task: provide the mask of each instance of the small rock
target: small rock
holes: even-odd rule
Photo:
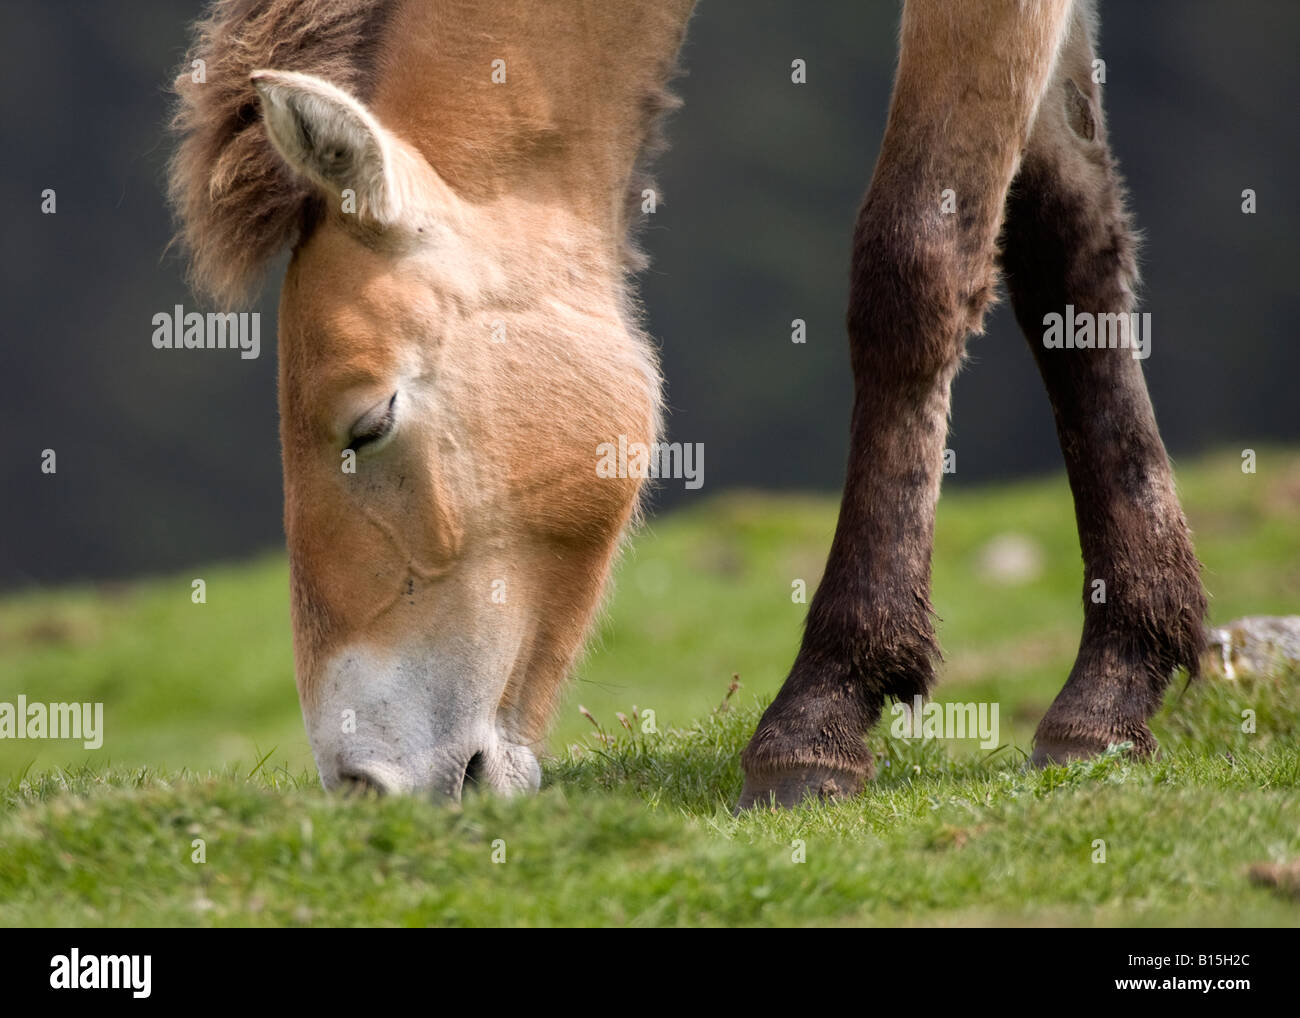
[[[1014,586],[1032,582],[1042,574],[1044,562],[1043,552],[1038,543],[1028,536],[1018,533],[1006,533],[993,538],[982,547],[978,557],[978,568],[982,578],[999,585]]]
[[[1209,645],[1205,662],[1209,668],[1230,680],[1249,675],[1268,675],[1285,666],[1300,666],[1300,616],[1252,616],[1238,619],[1220,627],[1212,627],[1209,631]]]

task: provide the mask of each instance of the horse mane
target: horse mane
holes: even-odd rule
[[[322,203],[311,185],[288,168],[270,143],[261,119],[259,98],[248,77],[258,67],[305,72],[333,82],[369,105],[384,63],[380,52],[386,30],[403,0],[214,0],[207,17],[196,24],[194,40],[173,89],[179,98],[170,126],[180,140],[169,166],[169,197],[179,227],[173,242],[189,255],[189,281],[196,291],[231,306],[255,295],[266,266],[275,255],[306,237],[319,217]],[[636,155],[626,186],[622,259],[626,272],[639,272],[648,263],[634,236],[646,218],[640,212],[643,190],[652,187],[649,165],[664,146],[661,121],[680,103],[667,84],[677,73],[676,53],[692,0],[637,0],[628,12],[646,16],[650,24],[670,23],[674,28],[663,51],[647,52],[645,73],[625,69],[625,92],[617,102],[632,105],[625,115]],[[605,24],[613,15],[599,1],[582,13]],[[193,60],[205,61],[205,83],[191,81]],[[488,12],[468,8],[482,18]]]
[[[173,89],[179,98],[170,125],[181,140],[169,164],[169,198],[179,225],[174,241],[189,255],[189,282],[198,291],[229,305],[253,296],[268,261],[300,238],[316,204],[313,189],[286,166],[273,148],[262,123],[258,96],[248,77],[254,69],[265,67],[310,73],[333,82],[366,102],[376,79],[378,46],[393,0],[216,0],[207,17],[196,24],[193,42]],[[194,60],[204,60],[205,82],[193,82],[190,75]]]

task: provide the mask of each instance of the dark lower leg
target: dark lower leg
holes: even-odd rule
[[[1066,684],[1037,729],[1034,760],[1043,764],[1102,752],[1111,744],[1132,742],[1135,754],[1150,754],[1157,746],[1145,722],[1159,706],[1175,668],[1195,670],[1204,639],[1203,620],[1206,604],[1196,559],[1140,367],[1131,349],[1056,349],[1044,345],[1045,315],[1076,313],[1129,313],[1136,270],[1119,185],[1106,157],[1087,164],[1062,162],[1058,153],[1030,150],[1008,203],[1004,264],[1018,319],[1032,349],[1051,400],[1074,500],[1085,569],[1085,620],[1079,654]]]
[[[787,681],[765,714],[743,758],[747,778],[741,809],[771,797],[784,806],[796,803],[810,792],[826,797],[855,794],[872,775],[872,758],[862,739],[879,717],[885,699],[927,695],[933,681],[933,659],[938,656],[929,605],[930,561],[935,503],[939,488],[952,368],[924,386],[887,393],[863,386],[855,401],[851,465],[826,571],[811,604],[802,645]]]
[[[883,157],[856,229],[848,326],[855,390],[849,461],[839,518],[826,569],[811,604],[799,653],[788,677],[742,757],[746,775],[740,808],[772,799],[783,805],[795,804],[808,793],[833,796],[856,793],[872,773],[872,760],[863,740],[889,698],[907,699],[930,692],[937,653],[929,601],[934,512],[940,486],[951,386],[966,335],[978,323],[992,288],[994,243],[1005,188],[971,185],[966,222],[940,212],[937,182],[925,187],[921,170]]]
[[[979,325],[994,282],[994,251],[1009,186],[1037,103],[1047,85],[1071,0],[1042,0],[1031,13],[1015,4],[909,3],[904,7],[900,64],[880,158],[855,231],[848,328],[856,389],[845,493],[826,570],[809,610],[804,637],[793,668],[742,757],[747,778],[739,805],[797,803],[805,794],[850,795],[871,775],[872,762],[863,740],[887,700],[929,693],[937,652],[929,606],[930,556],[952,379],[967,335]]]

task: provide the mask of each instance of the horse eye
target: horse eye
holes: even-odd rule
[[[351,428],[347,449],[354,451],[373,444],[387,437],[393,430],[395,423],[395,404],[397,396],[396,391],[388,400],[378,404],[367,411]]]

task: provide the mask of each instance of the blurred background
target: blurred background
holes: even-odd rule
[[[263,356],[247,361],[219,350],[174,357],[151,348],[152,316],[179,303],[197,308],[167,247],[171,227],[163,198],[168,83],[200,5],[170,0],[9,0],[3,62],[10,81],[0,96],[12,156],[0,168],[5,219],[1,255],[6,296],[0,522],[0,588],[13,589],[73,580],[135,577],[245,556],[282,544],[273,327],[279,269],[263,290]],[[878,150],[895,58],[898,4],[890,0],[809,4],[780,0],[703,0],[690,31],[678,90],[686,102],[668,129],[673,144],[658,168],[664,200],[645,239],[654,263],[641,282],[650,332],[662,346],[673,440],[705,443],[705,485],[698,492],[667,484],[655,495],[659,509],[674,509],[735,488],[839,490],[851,392],[843,324],[851,224]],[[1145,237],[1143,309],[1153,314],[1154,356],[1145,364],[1164,437],[1176,459],[1216,446],[1242,447],[1297,439],[1298,313],[1295,95],[1300,6],[1281,0],[1104,2],[1102,42],[1110,129]],[[1004,305],[970,347],[971,363],[957,381],[951,445],[959,458],[950,487],[998,481],[1060,468],[1050,410],[1023,342]],[[57,450],[58,475],[40,474],[40,452]],[[807,61],[807,85],[789,81],[794,58]],[[1258,214],[1240,212],[1245,187],[1258,193]],[[807,321],[807,344],[789,341],[794,318]],[[57,214],[41,214],[41,192],[57,191]]]

